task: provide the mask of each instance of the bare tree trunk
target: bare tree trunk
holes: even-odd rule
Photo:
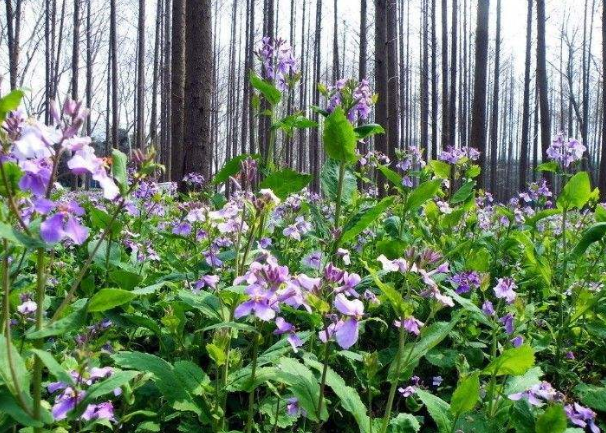
[[[164,137],[163,150],[163,160],[166,167],[165,179],[172,179],[172,132],[171,128],[172,124],[172,44],[171,36],[172,10],[172,4],[171,0],[165,0],[164,10],[164,70],[163,101],[162,106],[164,110],[164,118],[163,133]]]
[[[186,36],[185,51],[186,57],[185,102],[183,148],[183,160],[184,174],[196,171],[202,174],[205,179],[209,179],[211,172],[211,148],[212,144],[210,123],[211,117],[211,100],[213,88],[213,76],[212,19],[212,0],[186,1]]]
[[[11,90],[17,88],[19,69],[20,41],[20,31],[22,11],[22,0],[17,0],[15,7],[13,9],[13,0],[5,0],[6,12],[7,35],[8,47],[9,73],[9,81]]]
[[[162,0],[157,0],[156,23],[154,47],[152,87],[151,117],[150,120],[150,142],[152,146],[157,146],[157,135],[158,129],[157,108],[159,73],[159,67],[161,63],[160,54],[161,30],[162,18]]]
[[[145,56],[146,52],[145,37],[145,24],[146,20],[145,13],[145,0],[139,0],[138,36],[138,59],[137,64],[138,68],[137,77],[138,75],[137,90],[137,99],[136,134],[136,139],[135,146],[139,149],[143,149],[145,145],[145,71]]]
[[[379,96],[375,109],[375,119],[378,124],[386,126],[388,121],[388,69],[386,52],[387,50],[387,0],[375,0],[375,89]],[[388,154],[388,143],[386,135],[378,135],[374,137],[375,139],[375,150]],[[385,179],[380,172],[377,177],[379,196],[382,197],[386,196]]]
[[[429,126],[429,66],[428,43],[428,32],[427,28],[428,20],[428,4],[427,0],[422,0],[421,27],[421,38],[420,36],[421,45],[420,49],[421,53],[419,95],[420,93],[420,143],[417,144],[426,149],[426,158],[430,159]],[[431,153],[432,158],[435,151],[432,138]],[[432,85],[434,75],[432,65]],[[432,38],[432,50],[433,48],[433,36]]]
[[[399,86],[397,48],[397,4],[396,0],[387,0],[387,30],[386,34],[387,50],[387,107],[388,124],[387,137],[387,153],[391,161],[396,161],[396,150],[399,145]]]
[[[253,44],[254,42],[254,2],[251,0],[246,0],[245,31],[245,40],[244,79],[242,106],[241,139],[241,147],[240,152],[243,154],[247,153],[249,136],[248,138],[249,125],[251,118],[249,115],[251,92],[251,87],[249,81],[249,74],[252,67]],[[253,29],[251,33],[251,28]]]
[[[92,0],[87,0],[86,7],[86,90],[85,88],[86,96],[86,103],[87,107],[92,108],[93,79],[93,63],[92,40],[91,15],[91,6]],[[86,121],[86,132],[89,137],[92,133],[92,124],[90,116]]]
[[[322,23],[322,0],[316,0],[316,18],[314,44],[313,75],[312,83],[320,83],[321,55],[320,49],[321,45]],[[313,178],[312,190],[318,193],[320,186],[319,180],[320,166],[320,157],[319,134],[317,128],[312,128],[311,133],[309,161],[310,161],[310,168]],[[313,86],[313,104],[317,106],[320,100],[320,94],[317,86]],[[317,113],[314,113],[313,117],[316,122],[320,121]]]
[[[519,190],[525,188],[527,182],[529,143],[530,119],[530,83],[531,61],[532,29],[533,0],[527,0],[528,4],[527,19],[525,63],[524,84],[523,104],[522,125],[522,132],[520,156],[520,171]]]
[[[118,149],[119,147],[119,134],[118,130],[119,126],[118,99],[118,79],[117,56],[117,19],[116,0],[110,0],[110,33],[111,67],[112,107],[112,115],[111,132],[112,138],[111,142],[113,148]]]
[[[474,85],[474,91],[472,113],[471,143],[481,152],[480,157],[480,165],[484,171],[486,167],[486,97],[488,41],[489,7],[490,0],[478,0],[477,4],[476,43]],[[479,181],[481,185],[485,185],[485,176],[481,172]]]
[[[549,103],[549,91],[547,71],[545,32],[545,0],[536,0],[537,4],[537,76],[539,96],[541,131],[541,139],[542,155],[543,161],[547,161],[547,150],[550,145],[551,139],[551,123]]]
[[[431,0],[431,45],[432,49],[431,56],[431,126],[431,158],[436,159],[439,152],[438,149],[438,136],[439,132],[438,127],[438,108],[439,88],[437,70],[438,49],[437,40],[437,15],[436,0]]]
[[[493,89],[492,112],[492,116],[490,124],[490,193],[497,194],[497,186],[496,182],[497,178],[498,162],[498,137],[499,115],[499,101],[500,79],[500,62],[501,30],[501,0],[497,0],[496,40],[495,41],[495,59],[494,74]]]
[[[448,0],[441,0],[441,31],[442,35],[441,54],[441,63],[442,75],[441,79],[442,83],[442,119],[441,142],[441,147],[444,148],[448,145],[449,135],[448,125],[449,117],[448,109],[449,111],[448,61]]]
[[[599,186],[602,201],[606,200],[606,77],[602,75],[602,136],[601,151],[599,175],[599,181],[598,188]],[[602,5],[602,70],[606,72],[606,5],[604,2]]]
[[[45,0],[45,88],[44,99],[45,121],[47,125],[50,123],[50,106],[51,84],[52,71],[51,42],[51,0]]]
[[[333,24],[334,27],[333,32],[333,64],[332,77],[334,83],[340,78],[339,51],[338,36],[338,0],[334,0],[334,4],[333,8],[334,16],[333,14],[334,19]]]
[[[71,67],[72,71],[71,90],[71,98],[74,100],[78,100],[79,96],[79,53],[80,31],[80,4],[81,0],[74,0],[73,28],[72,47],[72,63]]]
[[[457,40],[458,36],[457,32],[458,26],[458,21],[457,17],[458,11],[458,0],[452,0],[452,38],[451,51],[450,74],[450,84],[449,107],[448,144],[456,147],[456,140],[457,136],[456,129],[457,107]]]
[[[172,69],[171,80],[171,180],[177,182],[181,181],[184,175],[183,168],[183,145],[184,123],[184,101],[185,71],[185,33],[186,29],[185,14],[185,0],[173,0],[172,17],[172,54],[171,69]]]

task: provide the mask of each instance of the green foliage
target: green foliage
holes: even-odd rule
[[[427,409],[430,415],[436,424],[440,433],[446,433],[451,431],[451,427],[454,421],[451,414],[451,409],[448,403],[436,396],[426,391],[418,389],[416,393]]]
[[[288,168],[286,168],[281,170],[273,172],[266,177],[260,184],[261,189],[266,188],[271,189],[277,197],[283,200],[287,198],[291,194],[299,192],[309,184],[312,179],[312,175],[302,174]]]
[[[344,242],[348,242],[354,239],[364,230],[376,221],[393,203],[395,199],[394,197],[386,197],[380,201],[377,205],[361,211],[352,217],[346,224],[343,229],[343,233],[341,239]]]
[[[344,111],[341,107],[337,107],[326,119],[324,124],[323,139],[324,147],[327,155],[331,158],[339,162],[350,163],[356,161],[357,157],[355,152],[356,148],[357,138],[353,127],[347,118]]]
[[[126,290],[120,289],[109,288],[107,289],[102,289],[92,297],[88,305],[88,312],[102,312],[127,303],[133,300],[136,296],[135,294]]]
[[[522,375],[534,366],[535,358],[533,349],[528,345],[523,345],[519,347],[507,349],[489,364],[484,371],[485,374],[491,374],[498,376],[508,375],[515,376]]]
[[[581,209],[588,202],[592,195],[591,184],[588,173],[586,172],[579,172],[572,177],[566,184],[557,200],[558,207],[564,209],[573,209],[571,208]]]
[[[450,408],[451,412],[457,417],[474,409],[479,399],[480,388],[479,373],[475,373],[459,381],[458,385],[453,394],[451,399]]]
[[[18,109],[25,94],[23,90],[19,89],[15,89],[10,92],[6,95],[0,98],[0,122],[3,122],[11,111]]]
[[[259,91],[268,102],[273,106],[277,105],[281,100],[281,92],[271,83],[259,77],[254,70],[250,70],[249,80],[252,87]]]
[[[240,172],[241,168],[241,163],[245,160],[249,158],[256,160],[260,160],[260,155],[256,154],[252,155],[246,154],[241,154],[230,159],[214,176],[211,183],[215,185],[218,185],[225,182],[229,180],[230,177],[234,176]]]
[[[339,173],[339,162],[333,159],[327,159],[324,164],[320,176],[321,188],[326,197],[333,202],[335,202],[337,198],[337,194]],[[355,176],[350,169],[346,168],[343,183],[343,189],[341,197],[342,204],[347,205],[352,203],[357,192],[357,181]]]
[[[567,418],[563,406],[558,404],[548,407],[542,415],[537,419],[536,426],[536,433],[561,433],[565,431],[567,426]]]
[[[117,149],[112,149],[112,174],[122,194],[125,194],[128,189],[128,183],[127,166],[128,158],[126,154]]]
[[[405,211],[412,212],[417,210],[426,202],[432,198],[437,194],[440,189],[442,181],[439,179],[435,179],[423,183],[410,194],[407,199],[404,206]]]

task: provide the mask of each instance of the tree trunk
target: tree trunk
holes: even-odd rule
[[[375,119],[377,123],[383,126],[387,126],[388,116],[388,83],[387,46],[387,0],[375,0],[375,89],[379,96],[375,109]],[[388,154],[388,141],[384,134],[380,134],[375,137],[375,150],[379,151],[385,154]],[[379,196],[384,197],[386,193],[385,183],[386,179],[380,172],[377,179],[378,185]]]
[[[184,127],[182,168],[184,168],[183,173],[200,172],[208,181],[211,173],[211,130],[210,126],[211,112],[211,100],[213,88],[213,74],[212,21],[211,0],[186,1],[186,40],[185,47],[186,61]]]
[[[484,171],[486,167],[486,97],[488,42],[489,6],[490,0],[478,0],[475,42],[476,51],[475,56],[474,91],[472,113],[471,143],[481,152],[480,157],[480,165]],[[485,186],[485,176],[481,172],[479,183]]]
[[[313,71],[313,76],[312,83],[320,83],[321,54],[320,50],[321,44],[322,22],[322,0],[317,0],[316,5],[316,18],[315,27],[314,48]],[[311,133],[309,160],[310,164],[310,168],[313,178],[312,190],[318,193],[320,186],[319,180],[320,166],[320,152],[318,128],[312,128]],[[318,106],[320,101],[320,94],[317,85],[313,85],[313,105]],[[314,113],[313,117],[316,122],[319,122],[319,117],[317,113]]]
[[[525,189],[527,182],[527,176],[529,161],[528,155],[529,151],[530,109],[530,84],[531,62],[532,30],[533,0],[527,0],[528,4],[527,19],[525,62],[524,85],[522,124],[522,132],[520,156],[520,171],[519,190]]]
[[[393,163],[396,159],[396,150],[399,146],[399,87],[397,47],[397,4],[396,0],[387,0],[387,30],[386,34],[387,50],[387,70],[388,74],[387,87],[387,113],[388,117],[387,144],[387,154]]]
[[[332,81],[335,82],[340,78],[339,50],[338,37],[338,0],[334,0],[334,13],[333,18],[334,16],[333,27],[334,25],[333,34],[333,62],[332,77]]]
[[[551,142],[551,121],[549,103],[547,65],[546,58],[545,25],[546,21],[545,14],[545,0],[536,0],[537,4],[537,76],[539,96],[541,135],[542,158],[545,162],[547,159],[547,150]]]
[[[79,89],[78,85],[79,81],[79,53],[80,31],[80,6],[81,0],[74,0],[73,28],[72,47],[72,63],[71,67],[72,71],[71,90],[71,97],[75,102],[79,97]]]
[[[112,109],[111,137],[112,148],[119,149],[119,139],[118,130],[119,126],[118,107],[118,81],[117,58],[117,19],[116,0],[110,0],[110,33],[111,67]],[[56,93],[56,86],[54,90]]]
[[[448,4],[448,0],[441,0],[441,24],[442,42],[441,46],[442,92],[442,119],[441,142],[441,146],[444,150],[449,143],[449,133],[448,129],[449,115],[448,72]]]
[[[458,11],[458,0],[452,0],[452,38],[451,51],[450,74],[450,88],[449,101],[448,144],[456,147],[456,138],[457,98],[457,40],[458,36],[457,32],[458,26],[458,21],[457,17]]]
[[[185,0],[173,0],[172,17],[172,56],[171,67],[172,71],[171,78],[171,180],[177,182],[181,181],[184,175],[183,168],[183,146],[184,124],[184,97],[185,75],[185,33],[186,29],[185,14]]]
[[[606,77],[602,75],[602,135],[601,152],[599,176],[599,186],[602,201],[606,200]],[[606,3],[602,3],[602,70],[606,72]]]
[[[137,101],[136,134],[136,141],[135,146],[139,149],[143,149],[145,145],[145,75],[145,55],[146,51],[145,38],[145,24],[146,20],[145,13],[145,0],[139,0],[138,34],[138,58],[137,62],[138,70],[137,74],[138,78],[137,87]]]
[[[427,15],[428,4],[427,0],[422,0],[421,27],[421,47],[420,78],[419,90],[420,96],[420,147],[426,149],[426,158],[430,159],[429,130],[429,86],[428,82],[429,78],[428,32],[427,27],[428,20]],[[431,157],[433,157],[435,151],[432,139],[431,152]],[[433,71],[433,63],[432,66],[432,85],[434,76]]]
[[[431,57],[431,129],[432,138],[431,139],[431,158],[436,159],[439,153],[438,148],[438,136],[439,132],[438,127],[438,108],[439,94],[437,68],[438,51],[437,38],[437,15],[436,0],[431,0],[431,46],[432,48]]]
[[[157,0],[156,23],[154,47],[153,64],[152,91],[151,113],[150,118],[150,142],[152,146],[157,146],[157,136],[158,128],[157,109],[158,90],[159,74],[159,66],[161,63],[160,54],[162,14],[163,9],[162,6],[162,0]]]
[[[501,0],[497,0],[496,38],[495,43],[495,61],[493,87],[492,114],[490,125],[490,192],[496,194],[497,190],[497,186],[496,182],[497,178],[498,162],[498,135],[499,113],[499,101],[500,79],[500,57],[501,35]]]

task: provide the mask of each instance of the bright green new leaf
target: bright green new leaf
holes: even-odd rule
[[[275,172],[268,175],[260,184],[261,189],[267,188],[272,190],[275,195],[282,200],[285,200],[289,195],[300,191],[304,188],[311,182],[312,176],[307,174],[301,174],[289,168],[286,168]]]
[[[452,396],[450,406],[451,412],[457,417],[472,410],[475,406],[479,398],[480,386],[479,377],[479,373],[475,373],[461,380],[460,380]]]
[[[445,433],[450,432],[454,421],[452,417],[450,407],[448,403],[436,396],[424,390],[418,389],[416,393],[426,407],[431,417],[432,417],[436,424],[440,433]]]
[[[567,418],[563,406],[558,404],[548,407],[542,415],[537,419],[536,426],[536,433],[562,433],[566,430],[567,424]]]
[[[406,211],[414,212],[418,209],[427,201],[433,198],[437,194],[440,189],[442,181],[441,179],[434,179],[423,183],[416,188],[408,197],[404,207]]]
[[[249,79],[252,86],[260,92],[272,106],[276,105],[280,102],[281,98],[281,92],[271,83],[262,79],[252,70],[251,70]]]
[[[124,153],[117,149],[112,149],[112,174],[117,183],[121,193],[125,194],[128,188],[127,165],[128,158]]]
[[[566,184],[557,200],[558,207],[564,209],[569,209],[573,208],[580,209],[588,202],[592,194],[590,178],[587,172],[579,172],[572,177]]]
[[[357,140],[361,140],[377,134],[384,134],[385,132],[384,128],[378,124],[365,124],[354,128],[355,135],[356,133]]]
[[[251,155],[247,154],[243,154],[235,157],[226,162],[224,166],[217,172],[212,181],[212,184],[217,185],[222,183],[228,181],[230,177],[235,175],[240,172],[241,168],[241,163],[249,157],[255,160],[257,160],[261,157],[257,154]]]
[[[513,376],[522,375],[534,366],[535,358],[533,349],[528,345],[523,345],[519,347],[507,349],[498,357],[489,364],[484,371],[485,374],[494,374],[497,376],[509,375]]]
[[[347,242],[352,240],[379,218],[393,203],[395,199],[394,197],[386,197],[379,202],[379,203],[372,207],[362,210],[351,218],[344,227],[341,239],[342,242]]]
[[[331,158],[340,162],[350,163],[356,161],[357,157],[355,152],[357,140],[352,123],[350,123],[341,107],[337,107],[326,119],[324,124],[323,141],[326,154]]]
[[[92,297],[88,305],[88,312],[100,312],[108,310],[127,303],[133,300],[136,296],[135,294],[127,290],[111,288],[102,289]]]

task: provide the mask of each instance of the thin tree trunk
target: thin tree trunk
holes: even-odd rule
[[[547,161],[547,150],[550,145],[551,139],[551,121],[549,103],[547,67],[546,57],[545,26],[546,17],[545,16],[545,0],[536,0],[537,4],[537,75],[539,98],[541,133],[541,137],[542,157],[543,161]]]
[[[525,62],[524,83],[523,105],[522,124],[522,132],[520,156],[520,172],[519,189],[521,190],[525,188],[527,181],[529,144],[530,120],[530,84],[531,62],[532,28],[533,0],[527,0],[528,4],[527,19]]]
[[[458,26],[458,0],[452,0],[452,38],[451,51],[450,74],[449,114],[448,134],[449,132],[448,144],[456,147],[456,139],[457,135],[456,130],[457,106],[457,40],[458,36],[457,32]]]
[[[497,186],[496,182],[497,178],[498,162],[498,137],[499,115],[499,101],[500,79],[500,62],[501,30],[501,0],[497,0],[496,38],[495,41],[495,61],[493,87],[492,114],[492,118],[490,124],[490,190],[493,194],[497,194]]]
[[[387,0],[387,30],[386,34],[387,50],[387,70],[388,74],[387,91],[387,113],[388,117],[387,144],[387,154],[392,162],[396,160],[396,150],[399,146],[399,86],[397,48],[397,0]]]
[[[183,168],[183,145],[184,123],[184,109],[185,63],[185,33],[186,29],[185,14],[185,0],[173,0],[172,17],[172,56],[171,67],[172,71],[171,78],[171,180],[177,182],[181,181],[184,175]]]
[[[138,149],[143,149],[145,144],[145,74],[145,55],[146,51],[145,38],[145,25],[146,19],[145,12],[145,0],[139,0],[138,36],[138,59],[137,64],[138,68],[137,99],[136,134],[136,142],[135,144]]]
[[[444,148],[448,145],[449,137],[449,102],[448,69],[448,0],[441,0],[441,31],[442,35],[441,54],[441,63],[442,75],[441,79],[442,83],[442,119],[441,142],[441,147]]]
[[[387,19],[387,0],[375,0],[375,89],[379,96],[375,109],[375,118],[377,123],[387,127],[388,119],[388,59],[386,54],[387,48],[387,28],[388,24]],[[375,150],[387,155],[388,153],[388,141],[386,135],[378,135],[374,137],[375,139]],[[378,185],[379,196],[384,197],[387,191],[385,187],[385,177],[379,172],[377,181]]]
[[[333,23],[334,28],[333,31],[333,62],[332,77],[334,83],[340,78],[339,50],[338,37],[338,0],[334,0],[334,3],[333,7],[334,11],[333,18],[334,16]]]
[[[157,0],[156,25],[155,33],[153,65],[152,90],[151,115],[150,122],[150,142],[152,146],[157,146],[157,135],[158,129],[157,108],[159,73],[159,66],[161,62],[160,55],[161,29],[162,19],[162,0]]]
[[[116,0],[110,0],[110,35],[111,57],[111,76],[112,98],[112,115],[111,132],[112,138],[111,142],[113,148],[118,149],[119,147],[119,139],[118,94],[118,79],[117,56],[117,19]]]
[[[602,137],[599,177],[599,181],[598,188],[599,186],[602,201],[606,200],[606,78],[603,74],[602,79]],[[606,3],[603,2],[602,7],[602,70],[606,72]]]
[[[488,44],[489,0],[478,0],[477,5],[476,41],[475,44],[476,49],[475,58],[474,89],[472,116],[471,143],[481,152],[480,157],[480,165],[484,171],[486,167],[486,96]],[[485,176],[481,172],[479,181],[481,185],[485,185]]]

